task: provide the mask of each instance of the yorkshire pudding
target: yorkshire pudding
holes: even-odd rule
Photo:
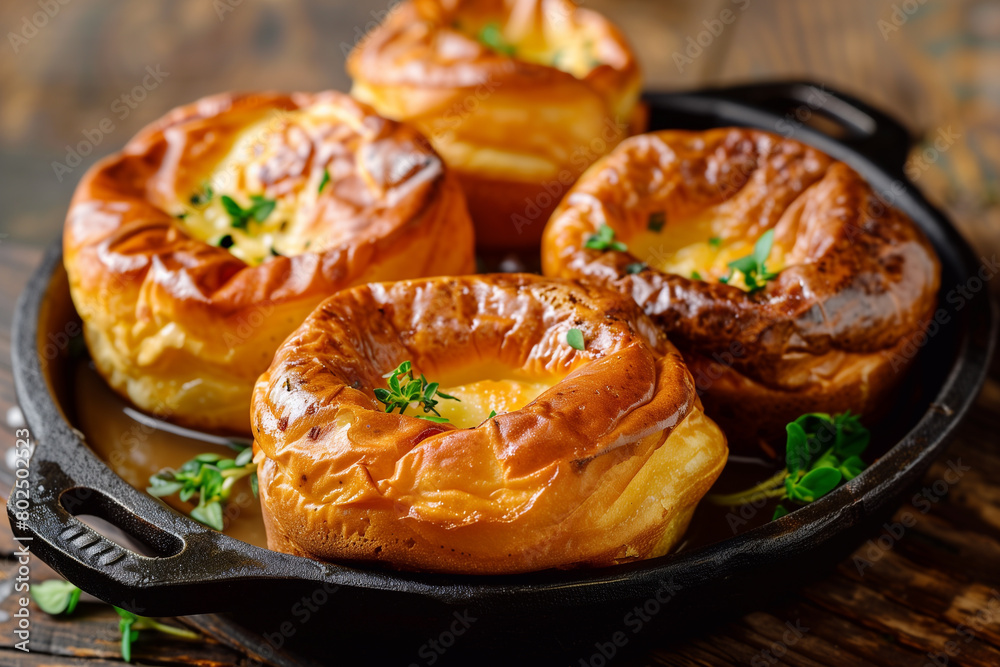
[[[371,32],[351,53],[347,68],[354,81],[352,94],[388,117],[415,123],[458,176],[465,192],[481,249],[531,248],[537,246],[546,220],[564,192],[591,163],[608,152],[642,123],[637,104],[641,85],[639,67],[622,34],[602,15],[564,0],[406,0],[392,10],[382,25]]]
[[[222,95],[176,109],[140,132],[124,149],[93,166],[78,186],[65,224],[64,249],[71,290],[96,367],[112,387],[144,410],[196,428],[248,432],[249,404],[254,381],[267,367],[278,345],[322,299],[341,288],[371,281],[473,271],[473,230],[460,188],[418,131],[382,118],[342,93]]]
[[[664,131],[630,138],[581,177],[549,221],[543,240],[543,271],[550,276],[590,278],[631,296],[680,348],[694,376],[709,415],[722,426],[731,442],[746,442],[783,435],[785,424],[806,412],[853,412],[868,416],[878,411],[913,359],[914,339],[921,336],[934,310],[941,266],[925,236],[905,214],[885,204],[866,182],[847,165],[801,143],[764,132],[731,128],[698,132]]]
[[[252,411],[261,500],[270,549],[319,559],[382,562],[398,568],[461,573],[508,573],[579,565],[602,566],[663,554],[680,538],[698,501],[720,473],[728,454],[724,435],[702,412],[693,381],[679,354],[630,299],[596,286],[511,274],[417,280],[355,287],[325,300],[280,348],[255,388]],[[414,379],[426,374],[443,399],[436,406],[447,423],[426,422],[418,406],[406,413],[388,413],[377,393],[392,385],[384,376],[410,360]]]

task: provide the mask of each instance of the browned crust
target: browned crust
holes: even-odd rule
[[[779,433],[785,422],[798,416],[804,391],[819,405],[832,395],[867,397],[837,402],[859,412],[870,412],[895,384],[884,375],[892,350],[905,337],[921,330],[934,310],[941,269],[932,247],[917,226],[903,212],[885,205],[862,178],[847,165],[801,143],[764,132],[732,127],[702,132],[663,131],[631,138],[594,166],[578,182],[551,219],[543,237],[543,270],[547,276],[589,277],[631,296],[671,337],[689,359],[726,357],[732,367],[726,375],[743,377],[743,391],[725,395],[709,386],[705,389],[706,405],[751,416],[729,439]],[[788,266],[764,289],[752,294],[733,286],[650,270],[630,275],[625,268],[638,259],[625,252],[587,250],[584,241],[605,221],[624,240],[646,226],[650,212],[665,211],[667,235],[673,220],[679,224],[724,203],[738,207],[715,233],[725,239],[757,239],[766,229],[775,229],[775,246],[788,256]],[[849,372],[842,375],[866,386],[847,388],[815,371],[835,355],[871,365],[871,382]]]
[[[123,342],[111,329],[131,323],[158,330],[170,324],[207,348],[199,361],[197,351],[187,355],[184,362],[203,362],[205,375],[218,374],[220,385],[232,385],[243,406],[214,406],[210,395],[198,414],[170,408],[168,397],[140,396],[119,382],[111,383],[143,408],[195,426],[245,431],[252,383],[281,341],[324,296],[377,274],[381,278],[472,272],[472,228],[458,184],[416,130],[379,117],[369,108],[338,92],[219,94],[174,110],[139,133],[123,150],[99,162],[81,180],[68,213],[64,235],[65,260],[74,300],[88,326],[88,343],[103,344],[124,358],[112,369],[95,354],[101,373],[134,377],[161,374],[174,381],[169,363],[144,367],[136,360],[139,341]],[[196,179],[213,168],[247,128],[278,111],[307,110],[316,105],[336,105],[357,126],[342,145],[325,145],[322,135],[298,136],[296,148],[308,147],[312,152],[307,160],[280,173],[280,180],[265,182],[265,193],[274,196],[323,169],[318,152],[348,149],[365,169],[363,180],[382,194],[345,219],[339,194],[328,193],[310,224],[319,233],[333,226],[350,229],[344,243],[290,257],[276,257],[252,267],[225,250],[191,237],[162,203],[186,198],[200,185]],[[378,167],[420,155],[419,166],[402,179]],[[245,331],[248,317],[254,324],[266,304],[266,321]],[[424,243],[429,238],[448,238],[448,243]],[[217,357],[235,355],[220,364]]]
[[[350,53],[347,68],[355,83],[353,92],[387,116],[417,124],[464,181],[481,249],[532,248],[538,241],[542,225],[518,225],[529,205],[525,200],[569,177],[571,183],[592,162],[643,126],[643,113],[636,107],[641,83],[638,64],[623,34],[602,15],[564,0],[461,0],[457,1],[415,0],[402,3]],[[545,25],[545,31],[586,31],[599,64],[580,78],[550,65],[528,62],[492,50],[454,27],[457,21],[494,21],[502,25]],[[497,159],[482,157],[488,150],[519,154],[545,175],[532,174],[511,164],[501,168]],[[611,126],[610,139],[590,144]],[[555,204],[540,206],[547,215]]]
[[[282,346],[254,390],[253,415],[263,505],[271,548],[321,559],[349,559],[386,562],[398,567],[453,572],[514,572],[580,564],[603,565],[650,556],[669,526],[680,533],[690,511],[720,472],[727,453],[722,432],[702,416],[692,379],[678,353],[630,301],[600,288],[524,275],[496,275],[409,281],[352,288],[325,301]],[[430,377],[443,370],[492,360],[531,373],[570,373],[523,409],[497,416],[470,430],[385,412],[372,391],[385,383],[382,374],[407,359]],[[631,520],[601,531],[604,513],[626,494],[635,499]],[[564,342],[569,328],[582,330],[587,350],[577,351]],[[653,463],[661,473],[651,476],[644,467]],[[681,473],[681,460],[697,460]]]

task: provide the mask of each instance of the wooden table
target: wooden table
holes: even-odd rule
[[[0,417],[15,403],[9,357],[11,319],[15,300],[45,243],[56,237],[76,179],[97,157],[119,147],[137,129],[175,105],[217,90],[245,88],[347,88],[341,45],[349,45],[392,3],[379,0],[338,4],[281,0],[176,0],[133,4],[101,0],[64,4],[34,32],[28,28],[40,6],[26,1],[2,3],[0,28],[22,36],[0,47],[0,301]],[[738,0],[663,2],[588,0],[585,4],[611,15],[629,35],[640,54],[649,88],[670,89],[771,78],[809,78],[868,100],[903,119],[920,141],[908,166],[929,197],[947,209],[981,254],[1000,252],[1000,114],[1000,3],[989,0],[868,1]],[[834,571],[779,602],[678,644],[661,646],[636,664],[697,665],[1000,665],[1000,368],[995,364],[986,386],[951,447],[927,475],[927,485],[943,478],[951,462],[971,467],[940,501],[929,505],[906,503],[895,520],[907,513],[917,520],[887,551],[864,544]],[[30,656],[12,649],[14,597],[0,601],[0,665],[107,665],[118,662],[117,616],[104,605],[85,605],[72,622],[35,613]],[[204,643],[145,637],[135,648],[135,660],[148,664],[250,665],[254,662],[252,637],[239,638],[215,616],[185,620],[207,634]],[[96,148],[59,181],[53,162],[67,162],[67,148],[89,137]],[[0,532],[0,598],[16,570],[9,533]],[[116,104],[158,66],[165,74],[131,106]],[[687,63],[679,55],[700,38],[708,44]],[[941,133],[960,136],[941,151],[929,151]],[[13,431],[0,424],[2,450],[13,444]],[[727,9],[736,17],[720,32],[715,21]],[[115,130],[94,134],[103,118],[112,118]],[[302,665],[294,656],[282,656],[271,664]],[[33,577],[46,577],[46,568],[36,562]]]

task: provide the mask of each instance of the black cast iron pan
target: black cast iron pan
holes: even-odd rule
[[[36,445],[28,477],[31,498],[26,521],[19,520],[13,494],[7,508],[17,536],[28,539],[34,554],[92,595],[150,616],[227,612],[266,638],[265,649],[294,644],[332,664],[353,653],[371,664],[431,664],[472,655],[478,665],[514,656],[520,661],[558,654],[563,664],[598,664],[598,656],[678,634],[756,604],[789,582],[801,582],[844,557],[886,519],[943,449],[950,434],[980,390],[997,335],[997,317],[985,287],[958,301],[951,289],[972,285],[980,263],[950,222],[923,198],[901,171],[911,140],[902,125],[857,100],[810,83],[777,83],[697,92],[648,94],[651,128],[703,128],[732,125],[755,126],[809,143],[852,165],[892,204],[911,215],[932,240],[943,265],[941,303],[950,320],[923,344],[913,382],[926,389],[895,412],[901,437],[872,467],[840,489],[784,518],[705,547],[639,563],[598,570],[550,571],[518,576],[479,577],[400,573],[322,563],[257,548],[200,525],[124,482],[93,454],[65,417],[63,363],[45,345],[74,318],[58,243],[50,250],[20,299],[14,326],[14,370],[18,397]],[[75,517],[79,514],[99,515],[144,542],[155,555],[142,555],[116,544]],[[304,596],[314,602],[308,617],[296,605]]]

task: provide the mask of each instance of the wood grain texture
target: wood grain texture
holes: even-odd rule
[[[389,1],[327,3],[303,0],[233,1],[229,12],[202,0],[126,3],[94,0],[69,3],[24,43],[0,45],[0,319],[0,417],[16,404],[10,368],[10,329],[15,301],[44,245],[57,236],[72,189],[85,168],[173,106],[219,90],[255,88],[297,89],[347,88],[343,52],[381,16]],[[650,89],[680,89],[772,78],[809,78],[866,99],[902,119],[920,140],[907,163],[919,187],[953,216],[981,255],[1000,252],[1000,77],[1000,4],[989,0],[926,0],[913,14],[894,14],[901,0],[843,0],[836,2],[729,0],[662,2],[635,0],[589,0],[583,4],[608,14],[623,27],[638,51]],[[1000,368],[995,363],[991,377],[952,445],[925,477],[925,486],[934,485],[956,461],[971,468],[925,514],[916,502],[903,503],[893,521],[909,513],[917,520],[888,550],[878,549],[879,533],[823,579],[757,611],[622,665],[854,665],[896,667],[929,664],[1000,665]],[[50,619],[35,609],[32,655],[11,649],[10,619],[0,623],[0,665],[101,667],[118,663],[117,618],[111,609],[95,604],[82,604],[79,620]],[[202,644],[144,636],[137,645],[137,659],[154,664],[251,665],[261,644],[217,615],[185,619],[208,637]],[[106,117],[116,126],[61,181],[53,168]],[[28,0],[0,4],[0,34],[20,33],[39,6]],[[112,105],[142,82],[150,66],[170,73],[132,106]],[[702,34],[728,9],[735,19],[710,40]],[[707,43],[690,63],[674,58],[700,37]],[[0,529],[0,555],[12,553],[14,545],[5,526]],[[0,450],[13,444],[13,430],[0,425]],[[0,563],[0,591],[13,570],[10,560]],[[282,655],[271,664],[304,664],[294,656]],[[53,575],[37,562],[37,577]],[[955,137],[948,145],[934,145],[942,136]],[[0,604],[0,612],[11,610],[9,597]],[[0,492],[7,490],[0,464]]]

